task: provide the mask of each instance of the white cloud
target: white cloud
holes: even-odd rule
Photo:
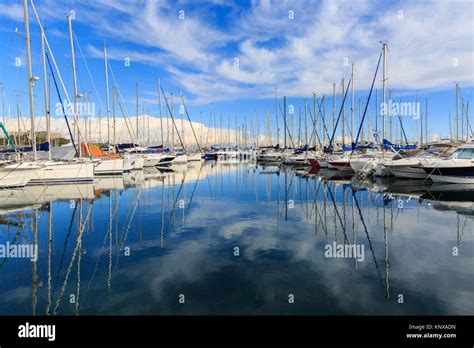
[[[73,2],[79,23],[95,28],[99,36],[108,38],[116,44],[109,49],[111,59],[122,60],[127,57],[152,67],[161,67],[170,73],[175,83],[194,96],[193,103],[205,103],[249,97],[258,98],[271,97],[276,85],[282,93],[291,97],[331,92],[332,83],[350,75],[350,66],[343,66],[344,58],[356,64],[356,88],[369,89],[381,46],[379,42],[386,39],[389,45],[388,66],[389,87],[415,90],[451,88],[455,80],[464,87],[471,86],[474,79],[474,46],[472,38],[474,27],[474,2],[416,2],[382,3],[371,1],[274,1],[270,0],[252,1],[250,8],[243,8],[238,3],[231,8],[218,0],[213,6],[232,10],[226,28],[216,25],[214,16],[220,15],[211,5],[194,7],[185,1],[143,0],[131,3],[118,0],[109,1],[101,0],[93,3]],[[41,16],[59,18],[51,0],[44,5],[37,4]],[[100,48],[89,46],[88,53],[98,59],[101,55]],[[15,17],[18,7],[3,15]],[[184,10],[185,19],[179,20],[179,10]],[[234,66],[234,58],[239,58],[239,67]],[[293,11],[294,19],[289,19],[289,11]]]

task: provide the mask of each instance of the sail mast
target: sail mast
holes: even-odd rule
[[[138,142],[139,140],[139,123],[138,119],[139,107],[139,92],[138,87],[139,89],[139,84],[140,83],[136,82],[136,137]]]
[[[160,120],[161,138],[161,142],[164,149],[164,142],[163,123],[162,111],[161,94],[161,85],[160,78],[158,78],[158,89],[159,107]]]
[[[71,50],[72,70],[73,81],[74,93],[74,113],[78,119],[75,123],[75,127],[74,132],[77,137],[78,141],[79,153],[79,157],[83,157],[82,156],[81,140],[79,135],[80,119],[78,113],[78,99],[79,95],[77,91],[77,80],[76,73],[75,58],[75,54],[72,31],[72,19],[70,15],[67,16],[69,30],[70,46]],[[77,129],[77,135],[76,133],[76,127]]]
[[[107,49],[105,44],[104,46],[104,64],[105,72],[106,92],[106,107],[107,127],[107,139],[108,151],[110,154],[110,120],[109,99],[109,93],[108,72],[107,53]]]
[[[387,59],[386,61],[387,44],[383,42],[383,82],[382,80],[383,86],[383,97],[382,95],[383,101],[383,106],[384,104],[382,119],[382,143],[384,138],[385,140],[386,134],[386,110],[387,106],[386,101],[386,86],[385,88],[386,82],[386,67]]]
[[[41,41],[42,62],[43,78],[43,83],[45,103],[45,114],[47,131],[48,153],[48,159],[51,160],[51,143],[50,120],[49,97],[47,82],[47,77],[46,66],[45,55],[44,36],[44,32],[43,28],[40,29]]]
[[[279,145],[280,140],[279,135],[278,117],[278,97],[277,88],[275,88],[275,99],[276,115],[275,113],[276,121],[276,145]]]
[[[342,148],[344,152],[345,138],[345,100],[343,97],[342,104],[342,128],[341,132],[342,138]],[[342,93],[344,93],[345,89],[345,82],[343,78],[342,80]]]
[[[352,93],[351,112],[351,144],[355,143],[354,142],[354,114],[355,100],[354,73],[354,63],[352,63],[351,79],[352,83]]]
[[[34,108],[33,91],[34,83],[36,79],[33,77],[32,72],[31,51],[30,44],[30,37],[29,26],[28,9],[27,0],[23,0],[24,17],[26,48],[27,60],[28,82],[28,88],[30,112],[31,130],[31,138],[34,160],[38,159],[37,158],[36,143],[35,124]]]

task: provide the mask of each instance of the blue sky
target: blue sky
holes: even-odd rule
[[[105,89],[102,46],[107,43],[109,60],[130,115],[135,115],[135,85],[138,80],[140,95],[140,115],[145,102],[145,111],[158,116],[157,78],[160,77],[165,92],[177,95],[182,91],[193,119],[199,122],[202,111],[205,124],[209,123],[209,111],[214,108],[219,122],[221,111],[227,128],[227,115],[237,109],[239,124],[254,117],[255,111],[259,116],[261,133],[265,132],[265,111],[269,109],[273,131],[275,122],[274,90],[277,86],[279,96],[288,96],[288,104],[298,109],[306,97],[311,106],[312,93],[331,96],[333,82],[350,79],[351,63],[355,63],[356,104],[367,97],[381,47],[380,41],[387,40],[389,48],[388,57],[387,88],[393,89],[394,100],[414,101],[417,91],[423,112],[426,97],[429,104],[429,132],[444,136],[449,136],[448,112],[455,113],[455,83],[459,82],[462,96],[469,104],[472,116],[474,73],[474,1],[247,1],[215,0],[211,1],[105,0],[36,0],[36,5],[67,87],[72,95],[71,61],[66,16],[72,9],[75,13],[74,30],[97,89],[96,93],[77,45],[76,54],[79,90],[93,93],[92,98],[104,115]],[[10,113],[15,116],[18,91],[27,92],[26,61],[21,0],[0,0],[0,83],[4,84],[6,100],[11,104]],[[39,30],[30,7],[34,75],[41,76]],[[43,97],[41,84],[37,84],[35,102],[37,114],[43,114]],[[403,118],[408,135],[414,138],[417,125],[412,118]],[[26,95],[22,95],[21,108],[24,115],[29,115]],[[22,66],[14,66],[17,58],[21,58]],[[381,74],[375,86],[381,89]],[[372,101],[372,116],[376,106]]]

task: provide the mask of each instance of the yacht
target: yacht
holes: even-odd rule
[[[465,184],[470,184],[474,183],[474,143],[470,143],[459,146],[453,154],[447,158],[427,163],[422,163],[421,167],[425,172],[428,178],[435,182]]]
[[[453,153],[458,146],[458,144],[446,143],[434,143],[425,151],[420,152],[414,156],[410,157],[393,160],[384,164],[393,174],[396,178],[413,179],[424,179],[428,176],[420,165],[421,163],[425,163],[432,160],[447,157]]]
[[[93,182],[94,178],[94,165],[92,162],[84,161],[70,161],[37,160],[35,161],[25,161],[21,163],[10,164],[3,167],[2,172],[11,170],[20,175],[25,177],[29,175],[30,178],[27,183],[29,185],[42,184],[61,184],[87,182]]]
[[[12,164],[12,163],[7,165],[0,168],[0,189],[16,188],[25,187],[31,179],[34,173],[34,171],[40,168],[39,165],[33,168],[25,169],[21,162]]]
[[[342,173],[347,174],[353,173],[354,171],[351,166],[350,164],[351,160],[351,157],[347,155],[344,155],[340,157],[335,157],[328,159],[327,164],[328,162],[328,168],[337,170]]]
[[[275,152],[271,151],[273,152],[263,152],[257,155],[257,161],[261,162],[272,163],[280,163],[283,159],[283,157],[281,153]]]
[[[293,154],[295,155],[286,156],[283,160],[283,164],[288,165],[306,166],[310,166],[311,164],[306,154]]]
[[[178,152],[175,154],[175,158],[172,161],[173,164],[186,164],[188,161],[188,157],[186,153],[182,152]]]

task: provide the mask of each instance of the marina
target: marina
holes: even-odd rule
[[[63,186],[27,186],[22,189],[1,191],[2,224],[6,229],[0,244],[11,243],[37,244],[39,258],[34,263],[27,259],[2,259],[1,314],[45,315],[220,314],[380,314],[421,315],[468,314],[472,311],[470,272],[472,268],[474,190],[466,184],[447,185],[385,179],[362,183],[356,177],[331,179],[333,174],[323,168],[314,174],[302,173],[290,168],[266,167],[251,162],[219,161],[204,162],[170,171],[153,171],[133,172],[122,177],[103,178],[93,184],[75,184]],[[326,258],[326,247],[333,245],[356,245],[363,250],[362,256]],[[289,294],[296,296],[294,305],[288,303]],[[181,295],[185,295],[185,306],[178,301]],[[453,250],[459,249],[459,256],[453,257]],[[77,302],[69,303],[73,294]],[[400,293],[405,301],[399,304]]]
[[[472,70],[472,45],[459,52],[434,40],[432,52],[418,52],[428,39],[410,32],[424,12],[392,12],[378,18],[380,4],[360,4],[350,10],[323,1],[304,6],[295,1],[297,20],[281,27],[280,20],[293,20],[290,6],[264,1],[244,5],[213,2],[198,10],[190,4],[184,11],[168,1],[112,2],[8,0],[12,13],[0,3],[0,59],[22,63],[0,65],[1,106],[0,137],[0,316],[380,316],[468,316],[474,314],[474,138],[472,111],[474,74]],[[436,3],[436,13],[453,12],[460,23],[472,23],[472,1],[446,5]],[[326,15],[308,19],[307,8],[313,6]],[[431,28],[448,28],[444,19],[436,15]],[[354,17],[358,20],[343,31],[341,24]],[[450,34],[439,34],[445,44]]]

